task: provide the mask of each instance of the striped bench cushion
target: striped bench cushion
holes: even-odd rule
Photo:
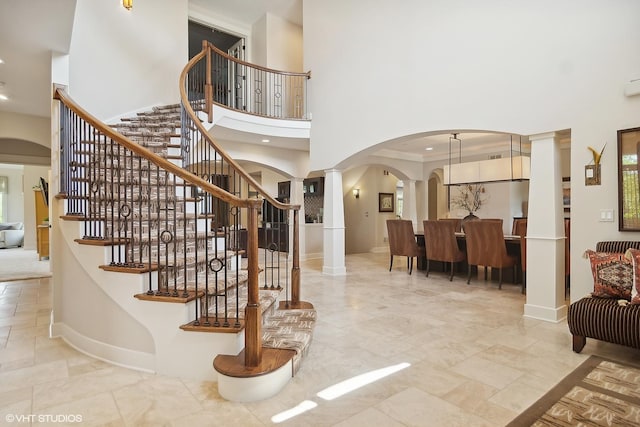
[[[572,335],[593,338],[604,341],[640,349],[640,305],[633,305],[619,306],[617,299],[605,298],[583,298],[570,305],[568,313],[568,325]]]
[[[628,248],[640,249],[640,241],[601,241],[596,244],[596,252],[620,253],[624,254]]]
[[[640,305],[628,304],[624,306],[619,305],[616,298],[593,298],[585,297],[571,304],[568,311],[568,323],[569,329],[574,338],[574,351],[580,352],[587,337],[640,349]],[[624,254],[628,248],[640,249],[640,241],[601,241],[596,243],[596,252],[620,253]]]

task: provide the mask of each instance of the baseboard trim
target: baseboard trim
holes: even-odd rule
[[[322,273],[326,275],[333,276],[342,276],[346,275],[346,267],[333,267],[323,266]]]
[[[388,245],[386,246],[375,247],[369,250],[370,253],[382,253],[389,252],[389,247]]]
[[[155,373],[156,358],[154,354],[147,353],[118,347],[95,340],[80,333],[64,323],[53,323],[50,328],[50,338],[61,338],[70,346],[82,353],[89,356],[120,367],[151,373]]]
[[[224,399],[235,402],[250,402],[262,400],[275,396],[285,387],[292,378],[293,364],[293,360],[289,360],[288,362],[278,369],[267,374],[254,377],[245,378],[233,377],[218,373],[218,392]]]
[[[323,258],[323,253],[307,253],[305,254],[301,254],[300,258],[303,260],[319,259]]]
[[[553,308],[538,306],[530,304],[525,304],[524,309],[524,317],[540,320],[556,323],[563,321],[567,316],[567,311],[568,309],[566,305],[563,305],[554,309]]]

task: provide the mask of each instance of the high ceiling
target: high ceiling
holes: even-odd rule
[[[77,0],[28,0],[14,1],[2,0],[0,4],[0,58],[5,62],[0,64],[0,93],[9,97],[7,101],[0,101],[0,111],[48,117],[50,113],[50,78],[51,52],[68,53],[71,37],[75,8]],[[271,13],[302,26],[302,0],[190,0],[190,4],[211,10],[215,10],[217,15],[228,17],[249,26],[266,13]]]
[[[189,0],[190,6],[196,6],[202,9],[214,10],[216,15],[225,17],[248,26],[256,22],[267,12],[273,14],[300,26],[302,26],[302,0]]]
[[[9,101],[0,101],[0,110],[46,117],[50,116],[50,74],[51,52],[68,53],[70,43],[76,0],[23,0],[19,1],[0,1],[0,58],[5,62],[0,64],[0,94],[8,95]],[[298,25],[302,25],[302,0],[189,0],[190,7],[215,11],[216,15],[250,26],[266,13],[271,13]],[[421,161],[440,160],[448,157],[450,131],[437,135],[416,135],[404,137],[368,150],[368,154],[372,155]],[[510,135],[503,134],[457,131],[462,142],[464,155],[509,151]],[[256,136],[240,132],[220,132],[228,140],[255,143]],[[292,142],[273,137],[267,137],[272,141],[267,145],[291,148]],[[308,149],[308,141],[303,145]]]
[[[0,100],[0,111],[21,113],[45,117],[50,116],[51,94],[50,82],[51,52],[67,53],[69,48],[76,0],[25,0],[21,1],[0,1],[0,58],[5,62],[0,65],[0,92],[10,98],[5,101]]]

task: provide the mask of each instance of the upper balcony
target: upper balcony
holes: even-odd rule
[[[276,70],[249,63],[234,57],[219,49],[209,42],[203,41],[203,50],[191,60],[192,69],[189,73],[188,94],[190,103],[200,111],[201,119],[224,129],[221,133],[231,140],[243,140],[240,134],[263,135],[275,138],[283,143],[275,145],[273,139],[269,145],[283,148],[308,149],[308,141],[310,133],[310,114],[308,110],[307,83],[310,78],[310,72],[298,73]]]

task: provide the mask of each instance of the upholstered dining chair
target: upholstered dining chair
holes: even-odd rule
[[[430,260],[445,262],[450,262],[450,274],[449,279],[451,282],[454,274],[454,263],[466,260],[465,252],[459,249],[455,234],[456,230],[456,222],[447,220],[423,220],[426,255],[426,276],[429,276],[430,266]]]
[[[514,235],[519,235],[518,230],[517,232],[519,224],[523,222],[525,223],[527,222],[527,218],[525,217],[514,217],[512,226],[512,230],[511,234]],[[526,231],[526,226],[525,229]]]
[[[394,256],[406,256],[409,275],[412,273],[413,263],[413,258],[424,255],[424,249],[418,246],[416,238],[411,220],[391,219],[387,221],[388,236],[390,251],[390,263],[389,272],[392,269]]]
[[[514,235],[518,235],[520,238],[520,257],[521,261],[522,281],[522,292],[524,295],[526,288],[526,255],[527,251],[526,244],[527,219],[518,219],[518,221],[515,225]]]
[[[502,286],[502,269],[506,267],[513,267],[515,276],[515,269],[518,260],[516,256],[510,255],[507,253],[501,221],[491,221],[480,220],[476,221],[470,221],[465,223],[466,248],[467,252],[468,272],[467,284],[470,284],[471,274],[471,266],[485,266],[485,281],[487,277],[486,267],[499,268],[499,290]]]
[[[440,221],[451,222],[453,223],[455,228],[455,232],[462,232],[462,218],[439,218],[438,220]]]

